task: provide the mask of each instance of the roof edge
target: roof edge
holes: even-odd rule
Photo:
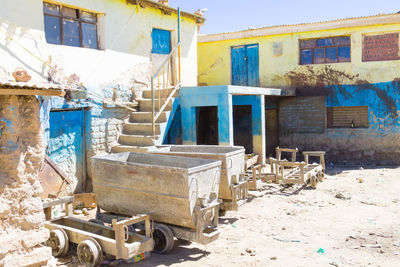
[[[382,24],[400,23],[400,13],[393,13],[389,14],[371,16],[351,18],[328,21],[308,23],[288,25],[266,27],[255,29],[232,32],[203,35],[198,35],[198,43],[210,42],[234,39],[275,35],[282,34],[306,32],[310,31],[325,30],[354,27]]]
[[[178,10],[169,6],[150,0],[126,0],[127,4],[139,5],[142,7],[152,7],[161,10],[163,13],[168,14],[174,13],[177,14]],[[192,13],[181,11],[181,15],[195,20],[196,23],[200,24],[204,23],[205,19],[204,17]]]

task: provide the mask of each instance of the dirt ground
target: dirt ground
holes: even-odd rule
[[[315,189],[294,187],[284,188],[278,185],[262,184],[264,190],[252,193],[254,197],[237,212],[229,212],[219,220],[222,232],[218,240],[206,246],[176,242],[175,247],[169,255],[151,254],[151,257],[139,263],[132,264],[124,263],[112,264],[118,266],[136,266],[140,267],[151,266],[400,266],[400,183],[400,168],[383,167],[365,168],[331,168],[327,170],[326,179]]]

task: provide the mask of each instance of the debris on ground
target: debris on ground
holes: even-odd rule
[[[344,200],[350,200],[351,198],[351,194],[346,192],[337,192],[335,196],[336,198]]]

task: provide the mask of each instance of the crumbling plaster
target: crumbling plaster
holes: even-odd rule
[[[39,111],[40,105],[38,100],[33,96],[0,96],[0,123],[1,127],[0,146],[0,266],[39,266],[46,265],[51,256],[51,248],[40,245],[49,237],[48,230],[44,228],[44,214],[42,208],[40,196],[42,190],[38,178],[38,173],[44,158],[44,144],[40,124]]]

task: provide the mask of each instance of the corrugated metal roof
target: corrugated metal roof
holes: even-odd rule
[[[16,82],[4,81],[0,81],[0,87],[3,88],[23,89],[36,89],[34,90],[47,89],[58,90],[71,89],[61,85],[50,83],[46,83],[26,82]]]
[[[68,87],[51,83],[47,83],[25,82],[20,82],[0,81],[0,95],[36,95],[59,96],[65,96],[65,90],[70,89]]]
[[[354,22],[354,26],[358,26],[358,22],[362,21],[363,22],[376,20],[382,18],[400,17],[400,13],[389,13],[387,14],[380,14],[365,16],[347,18],[331,20],[322,21],[306,23],[292,24],[288,24],[262,27],[236,31],[202,35],[199,36],[199,41],[212,41],[213,37],[216,37],[218,40],[218,37],[224,36],[223,40],[224,39],[231,39],[227,36],[240,34],[244,33],[265,32],[269,30],[272,32],[278,31],[280,29],[296,29],[292,32],[298,32],[304,29],[308,26],[318,26],[326,24],[334,24],[340,26],[341,23]],[[256,34],[252,34],[253,36]]]

